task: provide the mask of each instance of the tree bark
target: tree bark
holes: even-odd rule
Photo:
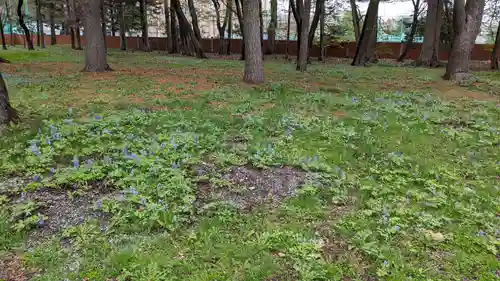
[[[270,20],[267,31],[268,37],[268,41],[267,39],[268,44],[267,49],[267,54],[274,54],[275,52],[276,38],[276,31],[278,22],[277,21],[277,0],[271,0],[270,3],[271,8],[270,15]]]
[[[167,39],[167,50],[170,54],[172,51],[172,35],[171,28],[170,15],[169,0],[164,0],[164,4],[165,24],[165,28]]]
[[[291,1],[289,1],[288,11],[287,18],[287,32],[286,37],[285,54],[285,58],[288,59],[289,57],[289,48],[290,34],[291,16]]]
[[[179,52],[179,48],[177,28],[177,21],[175,9],[174,10],[173,4],[176,0],[170,0],[170,21],[171,19],[170,26],[170,30],[172,41],[172,48],[170,52],[171,53],[177,53]]]
[[[23,7],[24,0],[18,0],[17,11],[18,18],[19,20],[19,24],[23,30],[25,35],[25,39],[28,47],[28,50],[34,50],[32,39],[28,28],[27,27],[24,21],[24,15],[22,9],[22,5]]]
[[[127,50],[126,30],[125,11],[125,7],[126,3],[124,1],[120,3],[119,15],[120,27],[120,50],[124,51]]]
[[[231,13],[227,7],[226,12],[226,14],[223,22],[221,23],[220,5],[219,0],[212,0],[213,6],[214,4],[216,19],[216,23],[219,34],[219,55],[223,55],[225,52],[224,47],[224,41],[225,31],[228,19],[229,14]]]
[[[357,8],[356,1],[354,0],[350,0],[351,12],[352,16],[353,26],[355,37],[356,42],[360,41],[359,40],[360,34],[361,33],[360,28],[360,19]]]
[[[498,56],[498,55],[500,52],[500,23],[498,27],[497,26],[497,30],[494,47],[492,51],[491,60],[491,66],[490,64],[491,69],[499,69]]]
[[[405,59],[408,52],[412,47],[414,39],[414,36],[416,32],[418,23],[418,19],[420,7],[420,0],[412,0],[413,5],[414,9],[411,27],[411,29],[405,44],[403,51],[400,55],[396,61],[401,62]]]
[[[36,12],[36,20],[37,38],[37,47],[41,47],[41,35],[43,31],[43,28],[41,18],[41,7],[40,0],[35,0]]]
[[[66,0],[66,8],[67,24],[69,28],[69,33],[71,40],[71,47],[72,49],[76,49],[76,45],[75,30],[74,30],[76,19],[74,18],[73,7],[74,9],[74,4],[73,0]]]
[[[325,61],[325,44],[324,40],[325,26],[325,15],[326,11],[325,6],[325,1],[322,1],[321,9],[320,26],[320,54],[319,61]]]
[[[242,37],[242,48],[241,53],[240,60],[245,60],[246,54],[245,55],[246,50],[245,43],[246,45],[245,34],[245,22],[246,22],[243,17],[244,17],[242,9],[242,0],[233,0],[235,1],[236,11],[237,16],[241,33]],[[255,0],[250,0],[253,1]],[[258,13],[257,16],[258,18]]]
[[[316,0],[316,4],[315,11],[311,25],[308,35],[308,48],[311,49],[312,47],[316,31],[320,20],[322,7],[324,4],[324,0]]]
[[[303,0],[304,2],[298,6],[304,9],[301,12],[302,17],[301,19],[300,44],[300,48],[299,57],[297,63],[297,70],[303,72],[307,70],[308,57],[309,49],[309,42],[308,38],[309,38],[308,34],[309,30],[310,15],[311,5],[311,0]],[[297,4],[303,1],[301,0],[297,0]]]
[[[369,4],[367,12],[363,26],[363,29],[361,33],[360,38],[357,44],[356,53],[354,59],[352,63],[353,66],[364,66],[370,61],[372,52],[373,44],[373,33],[377,33],[376,27],[377,19],[378,12],[379,0],[371,0]]]
[[[1,16],[3,15],[0,12],[0,33],[2,42],[2,46],[3,50],[7,50],[6,40],[5,38],[4,29],[3,20]]]
[[[10,103],[9,102],[9,97],[8,92],[5,81],[3,79],[1,72],[0,73],[0,125],[8,125],[10,122],[17,121],[18,117],[17,111],[11,107]],[[0,61],[2,61],[1,57]]]
[[[146,0],[139,0],[140,20],[141,24],[142,38],[142,42],[143,46],[142,47],[143,51],[148,52],[152,51],[151,50],[150,43],[149,44],[148,30],[147,9],[147,4]]]
[[[191,17],[194,34],[197,40],[200,41],[202,39],[200,30],[198,22],[198,18],[196,12],[196,11],[193,0],[188,0],[188,5]]]
[[[261,49],[263,58],[264,60],[264,28],[263,17],[262,4],[262,0],[259,0],[259,20],[260,24],[259,27],[260,35],[260,39]]]
[[[260,38],[259,17],[260,9],[259,0],[244,0],[243,3],[244,30],[245,50],[246,55],[245,62],[244,75],[243,80],[247,83],[259,84],[264,82],[263,66],[261,45],[260,44]]]
[[[428,5],[425,28],[424,35],[424,39],[420,55],[416,62],[416,66],[437,67],[440,65],[439,60],[439,55],[440,33],[442,21],[443,0],[428,0]]]
[[[110,15],[109,20],[110,22],[111,36],[116,36],[116,28],[115,24],[116,20],[115,12],[115,8],[112,1],[111,3],[110,1],[110,5],[109,9]]]
[[[55,14],[54,16],[55,7],[54,3],[50,3],[49,6],[49,19],[51,34],[50,39],[51,37],[51,45],[56,45],[57,43],[55,20]]]
[[[378,57],[376,51],[377,44],[378,28],[378,12],[377,14],[377,19],[373,28],[373,32],[371,34],[369,46],[367,53],[368,60],[370,63],[374,63],[378,62]]]
[[[196,55],[197,58],[206,58],[200,43],[194,34],[193,30],[182,10],[179,3],[179,0],[174,0],[172,4],[179,20],[179,24],[180,30],[183,36],[184,36],[188,39],[188,43],[190,43],[193,45]]]
[[[296,4],[294,0],[288,0],[290,1],[290,5],[292,12],[294,18],[296,23],[297,43],[297,54],[296,52],[297,60],[298,63],[299,59],[300,53],[301,43],[300,45],[302,34],[302,30],[301,26],[303,7],[303,1],[305,0],[297,0]],[[307,34],[307,32],[303,34]]]
[[[101,30],[103,35],[104,41],[105,50],[107,53],[107,42],[106,40],[107,36],[106,25],[106,12],[105,14],[106,9],[105,5],[104,0],[101,0],[100,5],[100,10],[101,26]]]
[[[479,34],[485,4],[485,0],[468,0],[466,5],[465,0],[455,0],[453,13],[454,37],[451,53],[448,62],[444,79],[455,81],[459,83],[469,80],[472,76],[469,67],[472,49],[478,34]]]
[[[101,0],[85,0],[83,7],[84,10],[85,30],[84,34],[86,42],[85,49],[85,71],[94,72],[99,72],[110,71],[111,69],[108,64],[107,60],[107,56],[101,24],[100,20],[101,16],[100,10],[101,4]]]
[[[75,26],[74,32],[76,39],[76,50],[83,50],[81,38],[81,34],[80,32],[81,30],[78,22]],[[104,41],[104,45],[106,49],[106,45]]]
[[[229,55],[230,55],[231,51],[231,46],[233,27],[233,9],[232,0],[228,0],[227,2],[228,20],[228,36],[227,41],[226,54]]]

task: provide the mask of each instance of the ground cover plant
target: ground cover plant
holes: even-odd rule
[[[1,66],[14,107],[20,112],[22,122],[4,131],[0,141],[0,277],[9,280],[494,280],[499,278],[500,217],[499,174],[500,115],[497,72],[477,72],[480,81],[461,87],[440,80],[441,71],[386,64],[359,69],[340,63],[310,64],[308,73],[297,73],[291,64],[267,59],[264,65],[267,83],[252,87],[241,83],[242,62],[227,60],[200,60],[155,53],[119,53],[111,50],[108,57],[114,71],[96,74],[81,72],[81,55],[64,47],[29,52],[14,48],[1,55],[12,63]]]

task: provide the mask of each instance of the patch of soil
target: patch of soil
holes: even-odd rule
[[[228,181],[231,184],[222,186],[216,186],[205,183],[200,183],[198,188],[196,204],[199,209],[211,203],[218,202],[226,202],[241,210],[250,210],[257,206],[267,203],[272,204],[276,204],[291,196],[295,195],[297,189],[304,183],[305,177],[305,172],[291,167],[284,167],[265,169],[258,169],[244,166],[232,167],[227,173],[222,175],[222,180]]]
[[[298,280],[298,277],[296,272],[293,268],[289,267],[291,268],[287,268],[263,280],[266,281],[291,281]]]
[[[0,280],[13,281],[21,281],[30,280],[35,273],[35,272],[29,269],[25,268],[19,256],[14,254],[6,256],[0,259]]]
[[[483,101],[497,101],[498,99],[483,92],[473,91],[468,90],[465,88],[446,81],[437,81],[432,84],[431,88],[438,94],[446,98],[451,99],[467,98],[469,99]]]

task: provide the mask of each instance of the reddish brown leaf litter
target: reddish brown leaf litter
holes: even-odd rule
[[[19,256],[12,254],[8,254],[10,255],[5,256],[0,259],[0,280],[11,281],[25,281],[29,280],[36,274],[36,270],[26,268],[23,263]]]
[[[206,182],[199,184],[197,195],[197,207],[202,209],[211,204],[221,202],[229,204],[240,210],[250,210],[258,206],[265,204],[269,204],[274,205],[289,197],[293,196],[304,182],[305,178],[305,172],[291,167],[285,167],[261,169],[243,166],[232,167],[228,172],[222,174],[221,179],[229,182],[230,186],[217,186],[211,185]],[[203,167],[198,167],[197,174],[203,174],[205,168]]]

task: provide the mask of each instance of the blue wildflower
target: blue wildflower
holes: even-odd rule
[[[51,145],[51,141],[49,137],[47,136],[46,135],[45,142],[47,145]]]
[[[171,169],[175,169],[179,167],[178,166],[177,162],[174,161],[171,166],[173,168]]]
[[[125,156],[128,156],[129,155],[129,151],[127,146],[126,145],[123,149],[123,152]]]
[[[195,135],[194,137],[194,141],[195,145],[197,145],[199,140],[199,139],[198,135]]]
[[[102,208],[102,201],[100,198],[98,201],[97,199],[96,206],[99,210],[100,209]]]
[[[75,155],[73,158],[72,163],[74,168],[78,168],[79,166],[79,161],[77,156]]]
[[[487,234],[482,230],[481,229],[478,233],[478,236],[484,236]]]
[[[315,162],[319,161],[319,159],[318,155],[314,155],[313,160],[313,161],[317,161]]]
[[[54,133],[52,136],[53,139],[56,140],[60,140],[60,134],[58,133]]]
[[[110,131],[107,129],[103,129],[102,132],[104,134],[106,134],[111,135]]]
[[[133,169],[131,169],[129,174],[132,178],[134,176],[135,170]]]
[[[355,97],[352,97],[352,103],[357,103],[358,101],[359,100]]]
[[[384,260],[383,264],[386,265],[388,265],[388,261],[386,260]]]
[[[428,119],[428,115],[429,115],[427,111],[425,111],[422,119],[424,120],[424,121]]]
[[[400,231],[401,227],[398,225],[397,224],[394,228],[395,231]]]
[[[97,115],[96,117],[95,115],[95,120],[98,120],[99,121],[103,119],[103,117],[99,115]]]
[[[272,150],[272,145],[270,144],[268,144],[267,151],[268,149],[268,153],[272,153],[273,149]]]
[[[174,150],[175,152],[177,148],[177,144],[173,143],[172,145]]]
[[[51,177],[56,173],[56,169],[54,168],[50,168],[49,173],[49,177]]]
[[[93,160],[92,159],[89,159],[85,160],[85,167],[86,169],[90,169],[93,163]]]
[[[146,201],[144,197],[141,197],[139,200],[140,204],[145,205],[146,205]]]
[[[33,182],[39,182],[41,179],[39,175],[34,175],[33,178]]]
[[[41,227],[43,227],[45,223],[44,220],[43,216],[39,213],[37,213],[38,218],[37,225]]]
[[[133,195],[138,195],[139,193],[134,187],[130,187],[132,188],[129,188],[128,193],[132,194]]]
[[[26,192],[22,192],[21,194],[20,201],[24,201],[26,199],[27,193]]]
[[[37,143],[33,143],[30,148],[31,152],[38,157],[41,155],[40,151],[37,145],[35,144]]]

